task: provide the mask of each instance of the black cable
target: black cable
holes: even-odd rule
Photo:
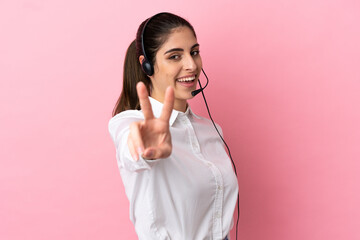
[[[227,144],[221,135],[219,131],[216,126],[216,125],[211,116],[209,108],[204,94],[204,91],[201,91],[208,113],[209,116],[218,134],[226,147],[233,165],[235,174],[237,178],[237,174],[236,167],[233,160],[231,155],[230,150]],[[240,211],[239,208],[239,192],[238,190],[237,199],[237,212],[238,214],[236,226],[236,240],[238,239],[238,227]],[[208,78],[205,72],[203,71],[204,74],[208,83]],[[202,90],[202,87],[199,79],[199,85]]]

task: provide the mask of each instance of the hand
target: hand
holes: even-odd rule
[[[144,159],[152,159],[165,158],[170,156],[172,149],[171,136],[169,128],[169,121],[174,105],[174,90],[170,87],[166,88],[164,103],[160,118],[155,118],[153,114],[151,104],[148,97],[149,96],[145,86],[141,81],[136,86],[141,108],[144,114],[145,120],[132,123],[130,126],[130,131],[127,142],[129,147],[130,152],[134,160],[137,161],[140,153]]]

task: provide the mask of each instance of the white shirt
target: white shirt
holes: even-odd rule
[[[130,122],[144,120],[143,111],[133,110],[128,110],[115,115],[109,122],[109,131],[116,148],[116,157],[126,194],[130,202],[130,218],[134,225],[137,234],[140,240],[199,240],[208,239],[219,240],[228,235],[233,225],[233,215],[237,200],[238,184],[231,162],[225,150],[222,142],[210,120],[196,115],[188,107],[185,113],[173,110],[169,121],[172,144],[172,153],[168,158],[152,160],[146,160],[140,157],[139,161],[134,161],[130,154],[127,142]],[[149,96],[155,118],[160,116],[163,104]],[[221,128],[217,125],[221,133]]]

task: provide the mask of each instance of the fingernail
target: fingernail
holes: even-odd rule
[[[133,154],[132,156],[135,161],[138,161],[138,157],[137,154]]]
[[[147,153],[146,157],[150,158],[153,157],[154,153],[154,150],[149,150]]]

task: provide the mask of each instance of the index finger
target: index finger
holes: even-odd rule
[[[144,115],[146,121],[148,119],[153,119],[154,117],[152,110],[151,104],[148,97],[149,96],[146,88],[145,84],[141,82],[138,82],[136,86],[137,92],[139,99],[140,105]]]
[[[170,118],[173,109],[174,103],[174,91],[172,87],[168,87],[166,90],[165,94],[164,103],[161,114],[160,119],[161,119],[168,122]]]

